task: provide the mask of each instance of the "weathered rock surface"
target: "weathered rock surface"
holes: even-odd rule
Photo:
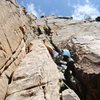
[[[100,82],[100,51],[99,53],[100,47],[99,48],[100,42],[100,40],[99,33],[90,33],[92,34],[79,35],[74,37],[70,40],[68,41],[69,47],[70,48],[74,51],[75,54],[77,59],[75,60],[77,61],[76,68],[76,75],[83,85],[83,88],[85,100],[99,100],[100,98],[100,84],[99,86]]]
[[[25,9],[20,7],[16,2],[16,0],[1,0],[0,3],[0,58],[0,100],[4,100],[6,96],[7,94],[7,96],[6,100],[41,100],[58,100],[60,99],[59,90],[59,72],[57,71],[57,67],[53,61],[52,60],[46,48],[40,40],[36,40],[29,45],[31,41],[35,38],[39,38],[43,40],[46,39],[50,40],[51,39],[53,40],[54,44],[58,46],[59,48],[63,48],[67,47],[72,50],[75,54],[75,59],[77,63],[76,66],[76,77],[80,80],[83,87],[83,92],[85,99],[86,100],[100,100],[100,67],[99,69],[100,63],[100,52],[99,54],[100,46],[99,48],[100,42],[100,23],[95,21],[76,21],[74,20],[70,17],[58,17],[54,16],[48,17],[44,17],[40,19],[38,19],[34,16],[30,15],[28,15],[26,10]],[[30,53],[26,55],[29,51]],[[20,65],[19,66],[20,61],[21,63]],[[70,95],[69,93],[67,96]],[[21,61],[23,59],[22,63]],[[7,91],[8,88],[8,93]]]
[[[9,82],[8,82],[12,74],[15,70],[23,57],[24,57],[26,53],[25,49],[28,36],[29,32],[31,32],[31,30],[29,26],[30,23],[29,22],[30,20],[23,10],[23,8],[22,8],[16,4],[15,0],[1,0],[0,3],[0,13],[1,11],[0,16],[0,76],[1,74],[0,79],[0,100],[3,100],[5,97],[6,92],[7,88]]]
[[[63,49],[65,43],[66,46],[66,43],[65,42],[73,36],[77,34],[91,34],[91,31],[94,35],[96,33],[100,33],[99,27],[100,25],[100,23],[97,22],[93,20],[94,21],[78,21],[71,19],[73,18],[62,17],[53,16],[49,17],[44,17],[41,19],[37,19],[36,21],[36,25],[40,27],[40,31],[43,33],[47,33],[45,34],[49,35],[47,34],[52,35],[52,39],[54,43],[55,44],[60,48],[62,47]],[[49,33],[45,31],[46,28],[49,32]],[[34,26],[34,22],[32,25]],[[63,47],[62,45],[63,43]],[[40,35],[41,37],[41,34]]]
[[[0,76],[0,100],[4,100],[6,95],[8,84],[8,80],[6,76]]]
[[[39,24],[43,24],[43,21],[47,20],[45,21],[51,30],[53,43],[54,42],[59,48],[63,48],[67,47],[72,50],[75,54],[75,59],[77,63],[76,66],[76,74],[77,78],[81,81],[83,88],[83,93],[85,98],[83,99],[88,100],[99,100],[100,98],[100,80],[99,82],[100,76],[100,67],[99,69],[100,63],[100,52],[99,54],[100,46],[99,48],[100,42],[100,29],[99,31],[100,24],[99,22],[91,21],[75,21],[71,19],[60,19],[57,17],[45,17],[47,18],[42,18],[41,23],[39,21]]]
[[[8,93],[7,91],[8,97],[5,99],[8,100],[56,100],[60,100],[59,89],[60,89],[59,85],[59,81],[60,75],[59,77],[59,72],[55,63],[53,62],[51,57],[42,41],[38,40],[36,40],[32,42],[33,45],[31,49],[32,49],[32,51],[26,55],[26,56],[20,64],[16,71],[14,73],[12,79],[12,81],[8,88]]]

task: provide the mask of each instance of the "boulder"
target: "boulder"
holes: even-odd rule
[[[65,90],[62,92],[62,100],[80,100],[76,93],[71,89],[70,88]]]
[[[98,22],[100,22],[100,16],[98,16],[95,20]]]

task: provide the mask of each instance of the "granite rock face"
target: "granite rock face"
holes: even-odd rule
[[[0,16],[0,100],[3,100],[5,97],[6,92],[9,81],[8,81],[14,71],[17,67],[21,60],[25,55],[26,53],[25,49],[27,38],[29,36],[25,35],[30,33],[28,32],[31,32],[31,30],[29,26],[29,22],[30,20],[27,15],[26,16],[23,10],[23,8],[22,8],[16,4],[15,0],[1,0],[0,3],[0,13],[1,11]]]
[[[37,21],[37,24],[41,26],[46,25],[50,28],[50,35],[55,45],[59,48],[69,48],[72,52],[73,50],[74,56],[75,54],[74,58],[76,62],[76,76],[80,81],[82,85],[83,89],[84,100],[99,100],[100,98],[100,80],[100,67],[99,69],[100,63],[100,52],[99,54],[100,46],[99,48],[100,42],[100,29],[99,31],[100,23],[98,22],[93,20],[89,21],[87,20],[81,21],[77,21],[70,19],[68,19],[60,17],[61,18],[57,17],[53,16],[54,17],[47,17],[40,19],[42,20]],[[43,31],[42,31],[42,33],[47,33]]]
[[[92,33],[90,34],[74,36],[70,41],[69,39],[68,44],[69,48],[71,48],[75,54],[77,63],[76,66],[76,75],[77,77],[81,82],[83,86],[83,92],[85,99],[86,100],[99,100],[100,98],[100,84],[99,86],[100,82],[100,51],[99,53],[100,48],[100,46],[99,48],[100,42],[99,33]]]
[[[67,47],[68,48],[74,52],[74,58],[76,62],[76,76],[79,81],[80,81],[82,86],[83,86],[83,90],[84,100],[100,100],[100,67],[99,69],[100,63],[100,52],[99,54],[100,46],[99,48],[100,42],[100,23],[93,20],[89,21],[88,20],[82,21],[77,21],[72,19],[72,17],[57,17],[55,16],[43,17],[39,19],[32,15],[27,14],[27,11],[23,8],[18,5],[15,0],[1,0],[0,3],[0,100],[43,100],[60,100],[61,97],[59,92],[60,88],[60,84],[59,79],[61,79],[60,76],[58,69],[57,71],[57,66],[53,61],[43,42],[45,40],[46,40],[50,42],[52,40],[55,45],[59,48],[63,48]],[[74,100],[76,96],[78,100],[79,98],[78,97],[75,93],[74,91],[68,92],[70,90],[68,89],[62,92],[62,96],[64,100],[70,99]],[[75,94],[75,95],[70,95],[72,94],[70,93]]]
[[[56,100],[60,100],[59,89],[60,91],[60,87],[59,78],[60,80],[59,72],[55,63],[53,62],[51,57],[48,51],[42,41],[38,40],[34,40],[34,41],[30,43],[33,44],[32,48],[30,49],[34,49],[29,53],[28,53],[14,73],[12,79],[12,81],[8,88],[7,96],[6,100]]]

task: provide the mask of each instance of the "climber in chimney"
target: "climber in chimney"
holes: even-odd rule
[[[72,70],[70,71],[74,72],[74,59],[73,61],[72,56],[69,50],[67,49],[63,49],[61,50],[59,55],[61,56],[60,59],[60,66],[64,66],[65,65],[66,66],[65,71],[67,69],[68,70]]]
[[[64,83],[68,85],[68,86],[74,90],[75,90],[75,92],[81,95],[82,95],[82,92],[80,82],[77,80],[75,72],[75,68],[74,63],[75,63],[72,56],[74,55],[69,51],[69,50],[65,48],[65,49],[60,50],[52,43],[51,42],[52,45],[49,44],[49,45],[44,42],[44,43],[52,57],[54,61],[58,66],[58,68],[62,73],[63,71],[65,79],[63,79]]]
[[[44,41],[44,43],[48,50],[49,51],[55,63],[58,65],[58,69],[60,69],[64,73],[64,72],[67,69],[67,70],[71,70],[72,72],[74,72],[74,60],[72,59],[72,56],[70,52],[68,49],[62,49],[62,50],[59,49],[55,46],[54,43],[51,43],[52,45],[49,44]],[[52,45],[53,45],[53,46]]]

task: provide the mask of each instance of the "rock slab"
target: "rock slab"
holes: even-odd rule
[[[26,55],[26,56],[22,61],[13,75],[11,84],[9,84],[7,95],[8,95],[6,99],[7,100],[60,100],[59,93],[60,86],[59,85],[59,81],[60,75],[59,77],[59,72],[56,65],[53,61],[48,51],[42,41],[38,40],[34,40],[36,41],[31,42],[31,52]]]

